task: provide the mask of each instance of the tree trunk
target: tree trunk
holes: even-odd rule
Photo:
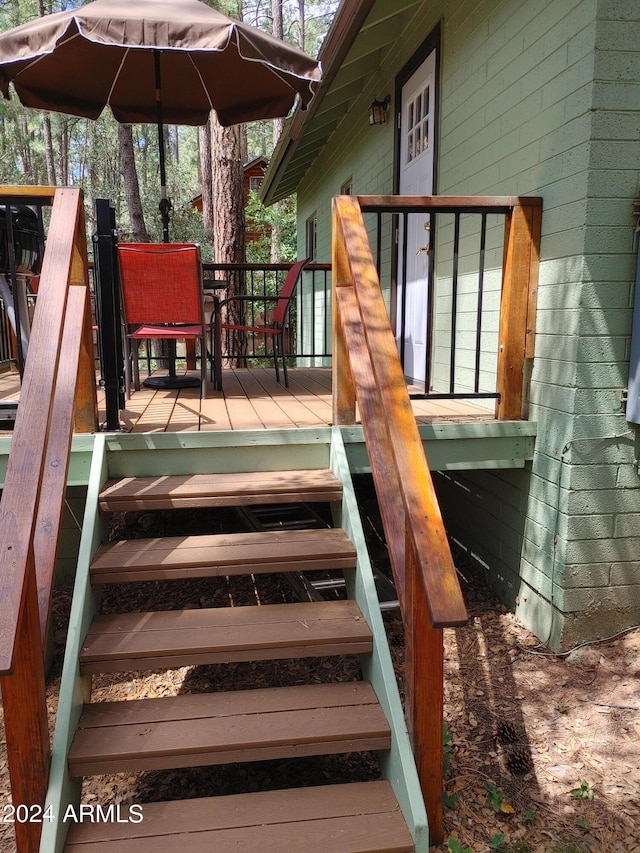
[[[213,227],[213,207],[212,184],[212,161],[211,138],[211,125],[209,120],[207,124],[198,128],[199,156],[198,166],[199,176],[199,182],[201,190],[203,223],[206,232],[211,234]]]
[[[271,226],[270,245],[270,259],[271,263],[279,263],[281,252],[280,248],[281,238],[281,231],[279,223],[274,216]],[[279,39],[283,39],[283,19],[282,0],[271,0],[272,14],[272,27],[273,35]],[[273,146],[274,150],[281,133],[284,125],[284,118],[278,118],[273,120]]]
[[[28,184],[34,183],[34,179],[31,147],[30,142],[30,135],[27,116],[23,113],[20,117],[20,147],[22,167],[26,180]]]
[[[125,194],[131,225],[131,235],[134,242],[149,242],[149,236],[146,228],[140,195],[139,185],[134,156],[132,129],[130,124],[118,124],[118,135],[121,169]]]
[[[303,52],[305,49],[305,0],[298,0],[299,18],[300,44],[298,45]]]
[[[179,173],[180,161],[180,140],[177,126],[172,125],[167,127],[168,140],[169,140],[168,150],[172,153],[172,161],[177,172]]]
[[[98,196],[99,178],[99,167],[102,158],[97,156],[98,146],[98,136],[96,132],[96,123],[93,121],[87,121],[86,127],[87,149],[89,153],[87,159],[86,185],[87,189],[87,226],[93,230],[96,225],[95,200]]]
[[[212,160],[212,191],[214,216],[213,239],[214,259],[216,263],[243,263],[245,259],[245,220],[242,165],[241,156],[241,134],[238,126],[223,128],[218,121],[216,114],[211,114]],[[243,334],[231,334],[228,343],[223,342],[223,350],[239,363],[245,351]],[[231,272],[224,276],[228,281],[228,296],[245,294],[245,279],[242,273]],[[222,318],[223,322],[239,323],[241,319],[241,310],[234,304]]]
[[[51,118],[48,113],[44,113],[42,117],[43,127],[43,132],[45,147],[45,155],[47,174],[47,179],[49,186],[56,186],[56,175],[54,155],[53,142],[51,123]]]
[[[283,19],[282,0],[271,0],[272,26],[272,33],[276,38],[283,39],[284,30],[283,29]]]
[[[69,119],[63,118],[60,123],[60,131],[58,139],[58,173],[61,185],[65,186],[68,185],[69,145]]]

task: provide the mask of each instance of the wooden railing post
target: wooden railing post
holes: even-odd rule
[[[5,738],[13,804],[27,806],[42,805],[45,800],[50,758],[47,709],[46,705],[44,663],[35,577],[33,549],[29,548],[27,562],[28,572],[21,618],[18,624],[16,644],[20,651],[10,675],[0,677],[0,688],[3,706]],[[14,822],[17,850],[21,853],[37,853],[42,823],[40,821]]]
[[[444,664],[443,630],[431,626],[426,595],[420,580],[412,532],[408,528],[406,544],[407,566],[407,586],[405,610],[405,643],[406,713],[417,769],[429,822],[430,845],[441,845],[444,840],[443,805],[443,758]]]
[[[535,311],[540,234],[540,205],[515,205],[505,221],[505,247],[499,333],[497,380],[497,390],[500,396],[496,408],[496,417],[500,420],[520,419],[522,414],[525,358],[533,355],[533,326]]]
[[[88,288],[77,288],[72,289],[81,289],[83,293],[81,298],[83,305],[82,332],[74,407],[74,433],[92,433],[98,430],[98,412],[95,373],[94,350],[91,316],[91,308]]]
[[[332,368],[333,422],[337,425],[353,425],[356,419],[356,395],[342,321],[338,308],[336,294],[339,287],[351,284],[347,252],[342,227],[337,226],[339,198],[334,198],[332,216],[333,220],[332,235]]]
[[[93,339],[89,291],[88,262],[84,208],[80,206],[75,227],[73,257],[69,285],[83,287],[86,295],[83,312],[75,316],[72,322],[78,323],[82,331],[80,356],[77,374],[77,382],[74,411],[74,432],[90,433],[98,430],[98,412],[93,349]]]

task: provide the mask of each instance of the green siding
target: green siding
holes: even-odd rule
[[[386,193],[392,189],[393,126],[369,128],[365,113],[372,96],[393,93],[396,75],[440,20],[442,31],[437,189],[441,194],[538,195],[543,197],[542,241],[535,356],[531,380],[529,416],[538,426],[535,457],[530,469],[514,472],[450,471],[436,476],[450,532],[486,567],[488,577],[528,626],[557,648],[614,631],[640,620],[640,542],[637,535],[640,494],[637,461],[640,442],[624,416],[622,393],[627,381],[635,264],[633,202],[638,193],[640,166],[640,7],[635,0],[425,0],[363,93],[359,105],[350,110],[300,186],[298,200],[302,223],[311,210],[318,210],[320,259],[330,259],[330,198],[349,175],[356,193]]]

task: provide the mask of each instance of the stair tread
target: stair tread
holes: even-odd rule
[[[372,645],[371,632],[355,601],[335,601],[117,614],[96,617],[90,627],[81,651],[80,660],[85,671],[98,672],[178,666],[280,658],[369,653]]]
[[[389,725],[371,686],[365,682],[348,682],[199,694],[185,694],[173,697],[135,701],[93,703],[85,706],[69,754],[69,769],[74,776],[138,770],[221,764],[232,762],[387,749],[391,743]]]
[[[176,536],[161,538],[123,540],[102,545],[97,552],[91,566],[92,581],[98,583],[185,578],[235,574],[351,568],[355,566],[356,550],[342,529],[323,529],[208,535]]]
[[[330,501],[340,499],[343,487],[333,473],[326,469],[310,469],[289,471],[221,473],[182,475],[166,475],[151,477],[130,477],[107,481],[100,495],[99,504],[103,511],[120,511],[185,507],[220,506],[301,501],[306,502]]]
[[[248,853],[327,853],[411,853],[414,849],[413,842],[390,785],[385,780],[202,798],[143,805],[143,820],[138,823],[72,823],[64,853],[82,853],[86,844],[95,845],[96,853],[172,853],[184,840],[188,842],[190,853],[234,853],[240,848]]]

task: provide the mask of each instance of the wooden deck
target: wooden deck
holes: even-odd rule
[[[298,368],[289,370],[289,389],[277,383],[272,368],[258,369],[228,369],[223,372],[223,393],[210,390],[207,399],[201,400],[198,388],[175,390],[158,390],[143,388],[132,395],[121,415],[122,427],[131,432],[159,432],[302,428],[324,426],[332,424],[331,370],[327,368]],[[485,401],[485,408],[461,400],[443,400],[435,401],[413,400],[413,407],[419,423],[449,422],[462,423],[495,420],[491,401]],[[17,374],[0,374],[0,399],[16,399],[20,394]],[[101,422],[105,419],[104,396],[99,389],[98,397]]]
[[[226,369],[223,374],[223,392],[209,391],[208,397],[201,401],[198,387],[176,390],[159,390],[144,388],[132,395],[121,415],[122,427],[130,432],[159,432],[302,428],[324,426],[332,424],[331,370],[327,368],[298,368],[289,370],[289,388],[277,383],[272,369],[243,369]],[[413,407],[419,423],[451,422],[458,423],[495,421],[491,401],[486,401],[486,408],[461,400],[441,400],[435,401],[413,400]],[[19,385],[17,373],[0,374],[0,400],[19,398]],[[98,398],[101,423],[105,419],[104,396],[99,388]]]
[[[206,432],[210,446],[232,446],[232,432],[237,431],[239,436],[269,430],[275,435],[279,430],[322,431],[332,424],[331,370],[325,368],[291,369],[289,389],[278,384],[271,369],[259,369],[224,369],[223,393],[209,389],[208,397],[201,401],[198,388],[162,391],[144,388],[133,394],[121,416],[122,430],[130,435],[155,434],[169,436],[177,432],[194,434],[188,442],[197,441],[195,433]],[[483,401],[485,408],[463,400],[423,400],[414,399],[412,403],[431,470],[520,468],[533,458],[537,424],[530,421],[498,421],[490,407],[493,401]],[[91,456],[92,436],[75,435],[73,444],[69,472],[69,484],[86,486]],[[361,426],[342,429],[352,473],[367,473],[371,470]],[[0,379],[0,399],[15,399],[19,394],[19,383],[15,374],[1,374]],[[4,479],[12,431],[0,429],[0,484]],[[103,392],[98,391],[100,424],[106,421]],[[245,446],[242,437],[238,446]]]
[[[144,388],[132,395],[122,416],[123,425],[128,431],[141,432],[198,430],[203,431],[222,430],[302,428],[330,425],[332,421],[331,369],[326,368],[290,369],[289,374],[289,388],[276,382],[273,370],[265,369],[230,369],[223,372],[223,392],[210,391],[207,399],[201,401],[198,388],[175,391],[156,391]],[[431,402],[416,400],[413,404],[418,421],[428,423],[437,420],[449,421],[494,420],[493,412],[462,401],[437,401]]]

